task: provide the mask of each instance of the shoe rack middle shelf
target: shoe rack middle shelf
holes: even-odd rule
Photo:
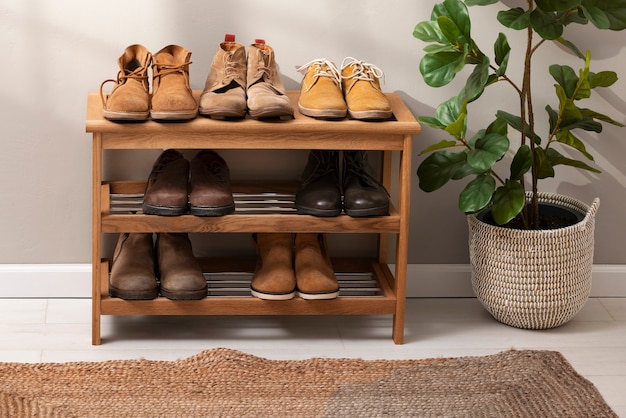
[[[297,109],[298,91],[288,91],[294,110],[294,119],[284,120],[216,120],[200,117],[185,122],[161,123],[149,120],[141,123],[116,123],[104,119],[99,93],[88,93],[86,131],[92,134],[93,183],[92,266],[92,344],[101,344],[101,315],[351,315],[384,314],[393,316],[392,337],[396,345],[403,342],[409,215],[410,206],[411,158],[413,136],[420,133],[421,127],[397,93],[387,93],[393,112],[392,120],[371,122],[346,119],[339,121],[318,120],[301,115]],[[236,209],[233,214],[216,217],[146,215],[140,210],[146,181],[128,180],[110,181],[103,177],[106,150],[161,150],[170,148],[180,150],[367,150],[382,152],[381,182],[389,191],[394,180],[397,185],[388,216],[354,218],[344,215],[326,218],[297,214],[294,207],[294,197],[298,184],[294,181],[238,181],[232,183]],[[378,241],[378,256],[370,258],[331,259],[336,273],[344,274],[344,288],[335,300],[305,300],[297,297],[290,300],[270,301],[254,298],[243,289],[249,289],[249,279],[254,270],[254,261],[236,257],[227,257],[200,259],[208,283],[214,275],[227,277],[240,271],[245,277],[234,280],[234,294],[224,295],[224,288],[215,289],[202,300],[170,300],[161,296],[151,300],[125,300],[109,296],[108,283],[110,268],[109,254],[103,254],[103,235],[125,232],[185,232],[194,233],[313,232],[322,233],[375,234]],[[388,255],[391,236],[395,237],[395,257],[393,262]],[[194,91],[194,97],[198,100],[201,91]],[[393,273],[389,267],[390,263],[395,264]],[[360,275],[366,279],[356,279],[354,275]]]
[[[297,186],[295,182],[233,182],[232,186],[236,209],[234,214],[215,217],[200,217],[191,215],[169,216],[144,215],[141,207],[146,181],[121,181],[119,182],[103,182],[101,187],[102,219],[102,233],[137,232],[184,232],[197,233],[220,232],[301,232],[338,233],[344,232],[359,233],[396,233],[400,227],[400,216],[391,203],[389,216],[356,218],[344,215],[326,218],[297,214],[294,207],[295,191]]]

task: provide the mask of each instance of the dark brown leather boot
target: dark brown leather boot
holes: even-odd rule
[[[389,196],[387,191],[378,179],[373,169],[368,162],[367,151],[343,151],[343,177],[344,209],[347,215],[354,217],[376,216],[389,215]]]
[[[276,300],[285,300],[293,298],[296,292],[296,282],[293,264],[293,238],[292,234],[286,233],[258,233],[255,237],[258,253],[258,260],[256,269],[251,282],[251,294],[259,299]]]
[[[190,206],[190,214],[198,216],[220,216],[234,212],[235,206],[231,188],[229,169],[225,161],[215,151],[205,150],[197,153],[190,163],[191,172],[189,202]]]
[[[144,195],[142,207],[145,214],[172,216],[182,215],[188,211],[188,194],[189,163],[179,151],[169,149],[163,152],[159,157],[154,164],[147,183]]]
[[[339,216],[342,209],[338,162],[338,151],[332,151],[312,150],[309,154],[307,164],[303,172],[300,185],[296,193],[295,204],[298,214],[305,214],[322,217]]]
[[[155,272],[155,261],[152,237],[152,233],[121,233],[114,252],[109,280],[109,296],[132,300],[142,300],[153,299],[158,296],[158,290]]]
[[[336,298],[339,294],[339,285],[331,264],[331,261],[325,245],[323,234],[313,233],[297,233],[295,239],[295,270],[297,285],[297,293],[301,298],[310,300],[329,299]]]
[[[157,235],[156,250],[160,283],[161,295],[169,299],[176,300],[197,300],[206,297],[207,293],[207,283],[200,266],[193,253],[191,243],[186,233],[160,233]]]

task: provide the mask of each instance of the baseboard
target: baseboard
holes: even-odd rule
[[[91,298],[91,264],[0,264],[0,298]],[[407,268],[407,297],[474,297],[470,280],[470,266],[463,264],[409,264]],[[592,297],[626,297],[626,265],[594,265],[593,276]]]

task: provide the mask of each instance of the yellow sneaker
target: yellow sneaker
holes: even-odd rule
[[[392,111],[391,106],[387,98],[382,92],[380,86],[380,80],[384,75],[381,69],[372,64],[361,61],[351,57],[348,57],[343,60],[341,67],[341,77],[344,96],[347,104],[349,116],[355,119],[389,119],[392,115]]]
[[[304,77],[301,84],[301,91],[298,103],[298,107],[301,114],[312,117],[319,118],[342,118],[346,116],[347,112],[347,106],[341,90],[341,76],[335,64],[324,58],[316,59],[300,67],[297,71],[303,73]]]

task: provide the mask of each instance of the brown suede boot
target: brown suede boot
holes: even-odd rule
[[[231,117],[240,118],[245,116],[247,107],[246,100],[246,69],[247,65],[245,47],[241,44],[235,42],[235,35],[226,34],[225,41],[220,44],[214,57],[206,80],[205,87],[199,99],[199,111],[201,115],[217,118],[227,118]]]
[[[149,84],[147,71],[152,59],[150,52],[142,45],[135,44],[127,47],[123,55],[119,57],[118,62],[120,69],[116,80],[105,80],[100,87],[100,94],[103,106],[103,115],[106,119],[115,120],[143,121],[149,117],[150,109]],[[105,94],[102,90],[104,85],[110,82],[116,83],[111,94]]]
[[[169,45],[162,49],[153,56],[153,80],[150,116],[156,120],[186,120],[195,118],[197,114],[197,105],[189,85],[189,69],[191,52],[184,48],[176,45]]]
[[[293,117],[293,108],[290,100],[286,93],[276,65],[274,51],[270,46],[266,45],[264,40],[255,40],[257,41],[248,48],[247,69],[247,104],[250,116],[254,118],[279,117]]]
[[[345,117],[347,113],[347,106],[343,94],[341,84],[341,76],[335,64],[323,58],[312,61],[299,68],[298,71],[305,75],[301,83],[301,89],[298,103],[298,107],[301,114],[311,117],[332,119]]]
[[[130,300],[144,300],[153,299],[158,296],[158,290],[155,272],[155,262],[152,237],[152,233],[121,233],[114,252],[109,280],[109,296]]]
[[[190,167],[191,172],[189,202],[190,208],[190,214],[198,216],[221,216],[234,212],[235,206],[230,183],[230,174],[229,169],[225,161],[217,152],[210,150],[205,150],[197,153],[195,157],[191,160]]]
[[[193,253],[191,243],[186,233],[160,233],[157,235],[156,248],[160,281],[161,295],[169,299],[176,300],[197,300],[206,297],[208,287],[201,268]]]
[[[298,233],[295,239],[295,270],[298,296],[304,299],[314,300],[315,299],[332,299],[337,297],[339,293],[339,285],[331,264],[330,258],[326,250],[323,234],[313,233]]]
[[[251,284],[251,291],[252,295],[261,299],[274,300],[285,300],[293,298],[296,292],[296,283],[293,265],[293,238],[292,234],[286,233],[258,233],[255,238],[258,252],[258,260],[256,270],[253,276]]]
[[[170,149],[163,152],[155,162],[149,177],[144,194],[142,209],[145,214],[168,216],[177,216],[187,213],[188,207],[188,195],[189,161],[185,159],[181,153],[175,150]]]
[[[392,115],[392,111],[391,106],[386,96],[382,93],[379,80],[383,77],[383,72],[377,66],[348,57],[343,60],[341,67],[342,82],[344,95],[348,108],[348,112],[349,116],[355,119],[389,119]]]

